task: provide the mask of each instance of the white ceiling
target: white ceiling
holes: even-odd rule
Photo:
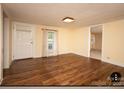
[[[59,4],[56,3],[56,4],[36,4],[37,3],[33,4],[9,4],[5,3],[7,4],[3,4],[4,9],[7,14],[14,20],[19,21],[31,23],[45,25],[52,26],[69,27],[78,27],[91,25],[100,24],[106,22],[112,21],[114,20],[123,19],[124,17],[124,4],[87,4],[79,3],[81,4],[75,3],[71,4],[67,3]],[[65,17],[72,17],[76,20],[74,22],[70,23],[63,23],[61,20]]]

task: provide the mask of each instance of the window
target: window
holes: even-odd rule
[[[53,38],[54,32],[48,32],[48,39],[51,39],[51,41],[54,37]]]
[[[49,43],[48,46],[49,51],[50,50],[53,49],[53,44]]]
[[[48,48],[49,50],[53,50],[54,46],[54,32],[48,32]]]

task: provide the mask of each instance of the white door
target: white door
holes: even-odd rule
[[[32,51],[33,45],[32,46],[33,40],[32,35],[32,31],[30,27],[31,26],[19,25],[19,24],[15,26],[14,37],[14,59],[18,59],[31,58],[33,54],[32,55]]]
[[[57,54],[57,32],[55,31],[44,31],[44,49],[43,47],[44,51],[43,49],[44,53],[44,56],[56,56]]]

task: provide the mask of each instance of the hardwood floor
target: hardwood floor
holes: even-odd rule
[[[79,86],[91,86],[98,85],[100,86],[107,85],[111,86],[112,84],[110,78],[109,78],[112,72],[117,72],[121,73],[122,77],[124,77],[124,68],[110,64],[103,62],[102,62],[99,60],[92,59],[84,57],[74,54],[64,54],[55,57],[41,58],[32,59],[18,60],[13,62],[10,68],[10,69],[4,71],[4,79],[1,86],[14,85],[18,86],[17,85],[21,86],[26,85],[30,86],[33,85],[33,86],[38,85],[46,85],[44,86],[51,85],[60,85]],[[121,85],[124,85],[124,83],[121,83]],[[123,80],[120,81],[122,81],[124,82]]]

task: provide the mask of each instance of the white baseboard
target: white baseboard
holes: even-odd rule
[[[114,60],[110,60],[104,59],[102,57],[102,61],[108,63],[112,64],[117,66],[124,67],[124,63],[123,62],[119,62]]]
[[[73,51],[73,54],[80,55],[81,56],[88,57],[90,56],[79,53],[74,53]]]
[[[5,69],[9,69],[9,68],[11,64],[7,66],[2,67]]]
[[[108,59],[108,60],[104,58],[101,58],[101,61],[112,64],[117,66],[124,67],[124,62],[120,62],[113,60]],[[75,54],[86,57],[91,58],[87,56],[89,55],[85,55],[78,53],[73,53]]]
[[[36,56],[38,57],[32,57],[35,58],[41,58],[41,56]]]
[[[35,56],[37,55],[33,56],[33,58],[41,58],[42,56],[41,55],[37,56]]]

